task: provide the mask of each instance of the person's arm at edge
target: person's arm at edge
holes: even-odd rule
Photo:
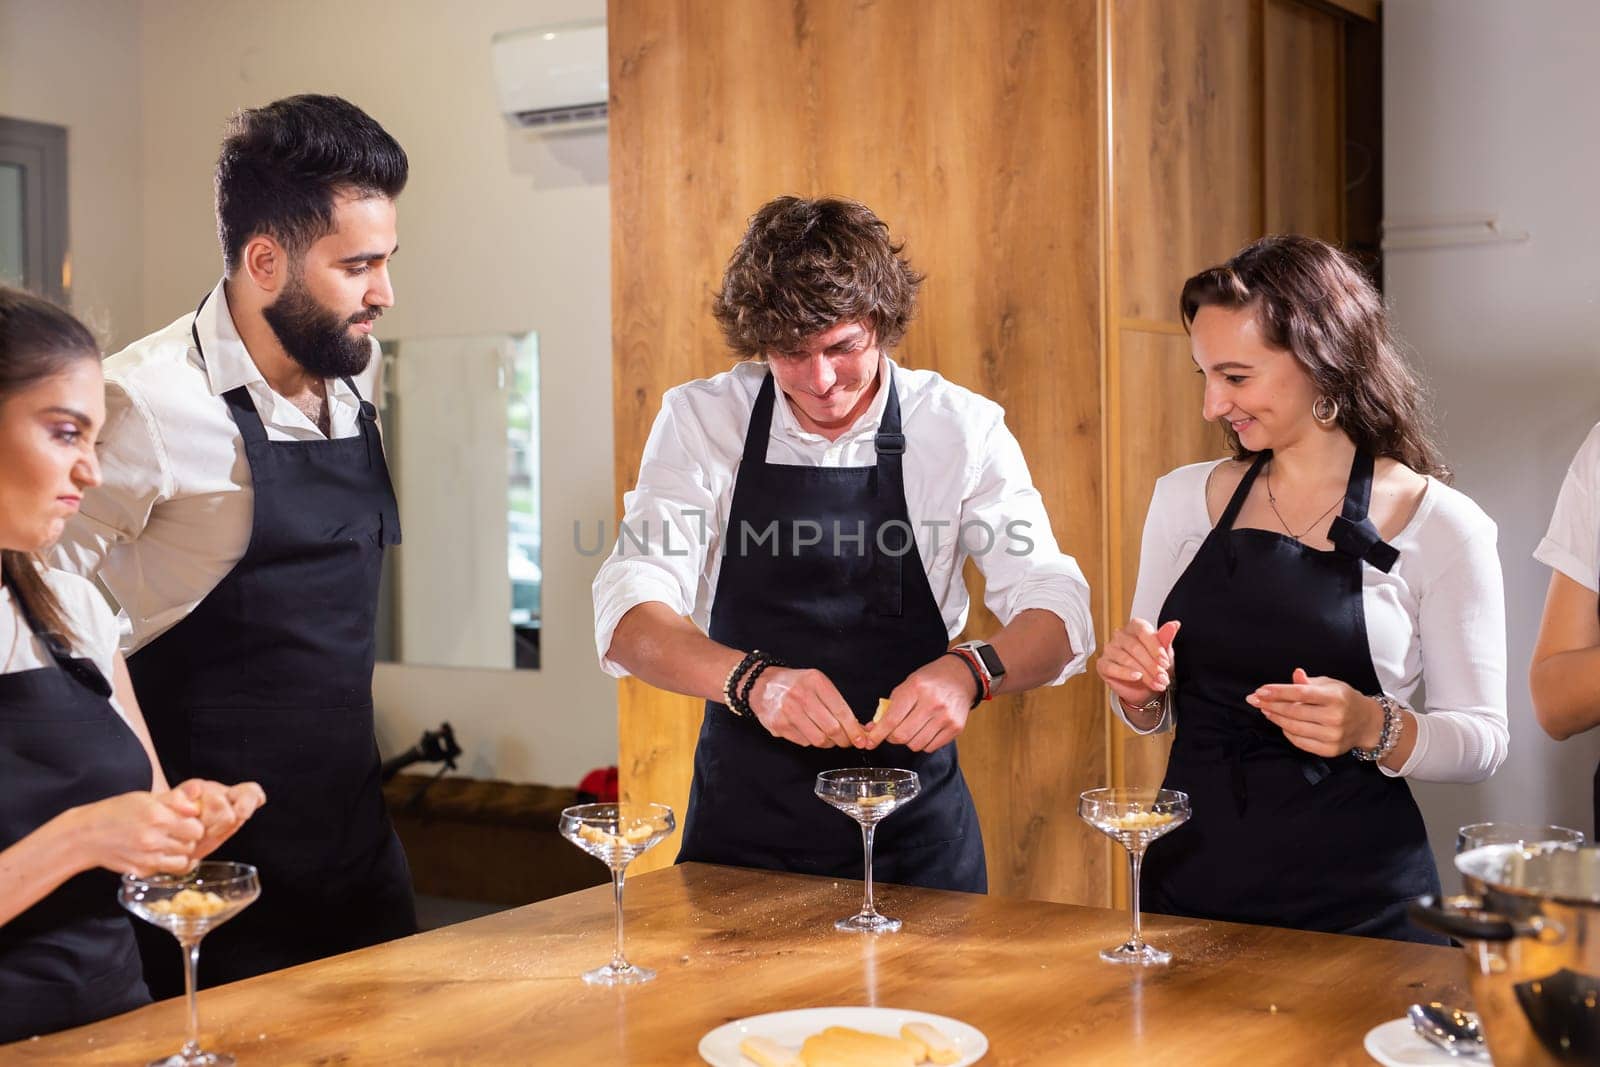
[[[1597,594],[1558,570],[1553,570],[1529,670],[1530,691],[1538,724],[1550,737],[1562,741],[1600,724],[1600,619],[1597,615]]]

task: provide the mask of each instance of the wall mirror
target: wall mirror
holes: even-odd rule
[[[407,665],[503,669],[537,669],[540,664],[541,605],[538,348],[536,333],[473,336],[400,338],[383,342],[381,421],[391,474],[401,506],[402,543],[386,554],[378,617],[378,659]]]

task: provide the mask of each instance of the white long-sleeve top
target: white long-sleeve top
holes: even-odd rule
[[[79,513],[70,519],[49,560],[55,567],[98,580],[119,604],[123,651],[131,654],[188,616],[242,558],[250,542],[254,505],[252,480],[241,437],[223,395],[234,387],[246,385],[269,441],[325,440],[321,430],[288,400],[273,391],[247,351],[228,308],[223,282],[218,283],[197,315],[190,313],[105,360],[106,416],[98,447],[103,483],[85,492]],[[326,382],[331,439],[358,435],[360,402],[341,378]],[[380,363],[373,339],[374,358],[354,382],[372,400]],[[204,346],[204,357],[194,347],[191,325]]]
[[[985,605],[1005,624],[1026,609],[1044,609],[1061,619],[1075,656],[1052,685],[1082,671],[1095,645],[1088,586],[1075,560],[1060,551],[1016,438],[1006,429],[1002,407],[929,371],[903,368],[884,356],[879,375],[892,369],[907,446],[902,461],[907,512],[931,588],[950,638],[964,629],[970,602],[961,569],[970,554],[985,577]],[[748,360],[723,373],[668,390],[644,449],[636,488],[624,496],[625,515],[614,550],[594,579],[595,639],[602,669],[620,678],[627,670],[606,657],[616,627],[628,610],[644,602],[661,602],[707,631],[720,570],[722,547],[749,419],[767,367]],[[767,463],[822,467],[858,467],[876,464],[875,436],[887,402],[887,390],[880,388],[870,406],[836,442],[802,429],[779,389],[766,453]]]
[[[1373,666],[1384,692],[1406,703],[1425,678],[1426,706],[1416,708],[1417,738],[1412,754],[1397,772],[1380,766],[1384,774],[1441,782],[1475,782],[1487,778],[1504,761],[1508,743],[1504,593],[1494,522],[1469,497],[1431,477],[1415,516],[1389,542],[1400,554],[1390,573],[1363,563],[1363,606]],[[1206,483],[1220,460],[1180,467],[1157,481],[1145,525],[1132,615],[1156,625],[1165,600],[1212,528],[1206,501]],[[1183,712],[1176,696],[1153,732],[1168,729]],[[1113,696],[1112,706],[1125,723],[1129,721]],[[1263,677],[1262,683],[1290,681]]]
[[[1591,430],[1575,456],[1561,487],[1547,532],[1534,552],[1535,558],[1590,590],[1600,590],[1600,423]]]

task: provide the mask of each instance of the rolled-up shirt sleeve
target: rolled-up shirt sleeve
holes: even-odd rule
[[[698,425],[681,404],[677,392],[668,392],[644,447],[637,486],[623,496],[624,512],[612,553],[598,571],[592,586],[596,648],[602,670],[616,678],[630,673],[607,656],[618,624],[628,611],[645,602],[661,602],[681,616],[691,615],[709,554],[716,543],[711,527],[716,520],[717,501],[701,459],[707,452]]]
[[[1060,551],[1040,494],[1034,486],[1019,444],[998,415],[981,448],[974,487],[962,503],[960,533],[963,550],[971,553],[985,580],[985,605],[1005,625],[1026,609],[1043,609],[1062,620],[1074,657],[1050,684],[1058,685],[1084,669],[1095,643],[1088,585],[1075,559]]]
[[[1590,433],[1576,455],[1562,484],[1548,529],[1533,554],[1536,559],[1590,590],[1600,589],[1600,498],[1600,424]]]
[[[1506,632],[1503,583],[1494,524],[1485,517],[1482,528],[1471,531],[1455,557],[1419,591],[1418,627],[1426,701],[1416,714],[1417,738],[1413,751],[1398,772],[1382,768],[1385,774],[1439,782],[1470,783],[1487,779],[1506,758],[1509,740],[1507,713]]]

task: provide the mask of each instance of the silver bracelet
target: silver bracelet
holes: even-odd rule
[[[1402,728],[1401,712],[1404,705],[1385,693],[1379,693],[1373,697],[1379,704],[1383,711],[1384,719],[1378,743],[1372,749],[1352,748],[1350,754],[1363,761],[1376,762],[1388,756],[1398,744]]]

